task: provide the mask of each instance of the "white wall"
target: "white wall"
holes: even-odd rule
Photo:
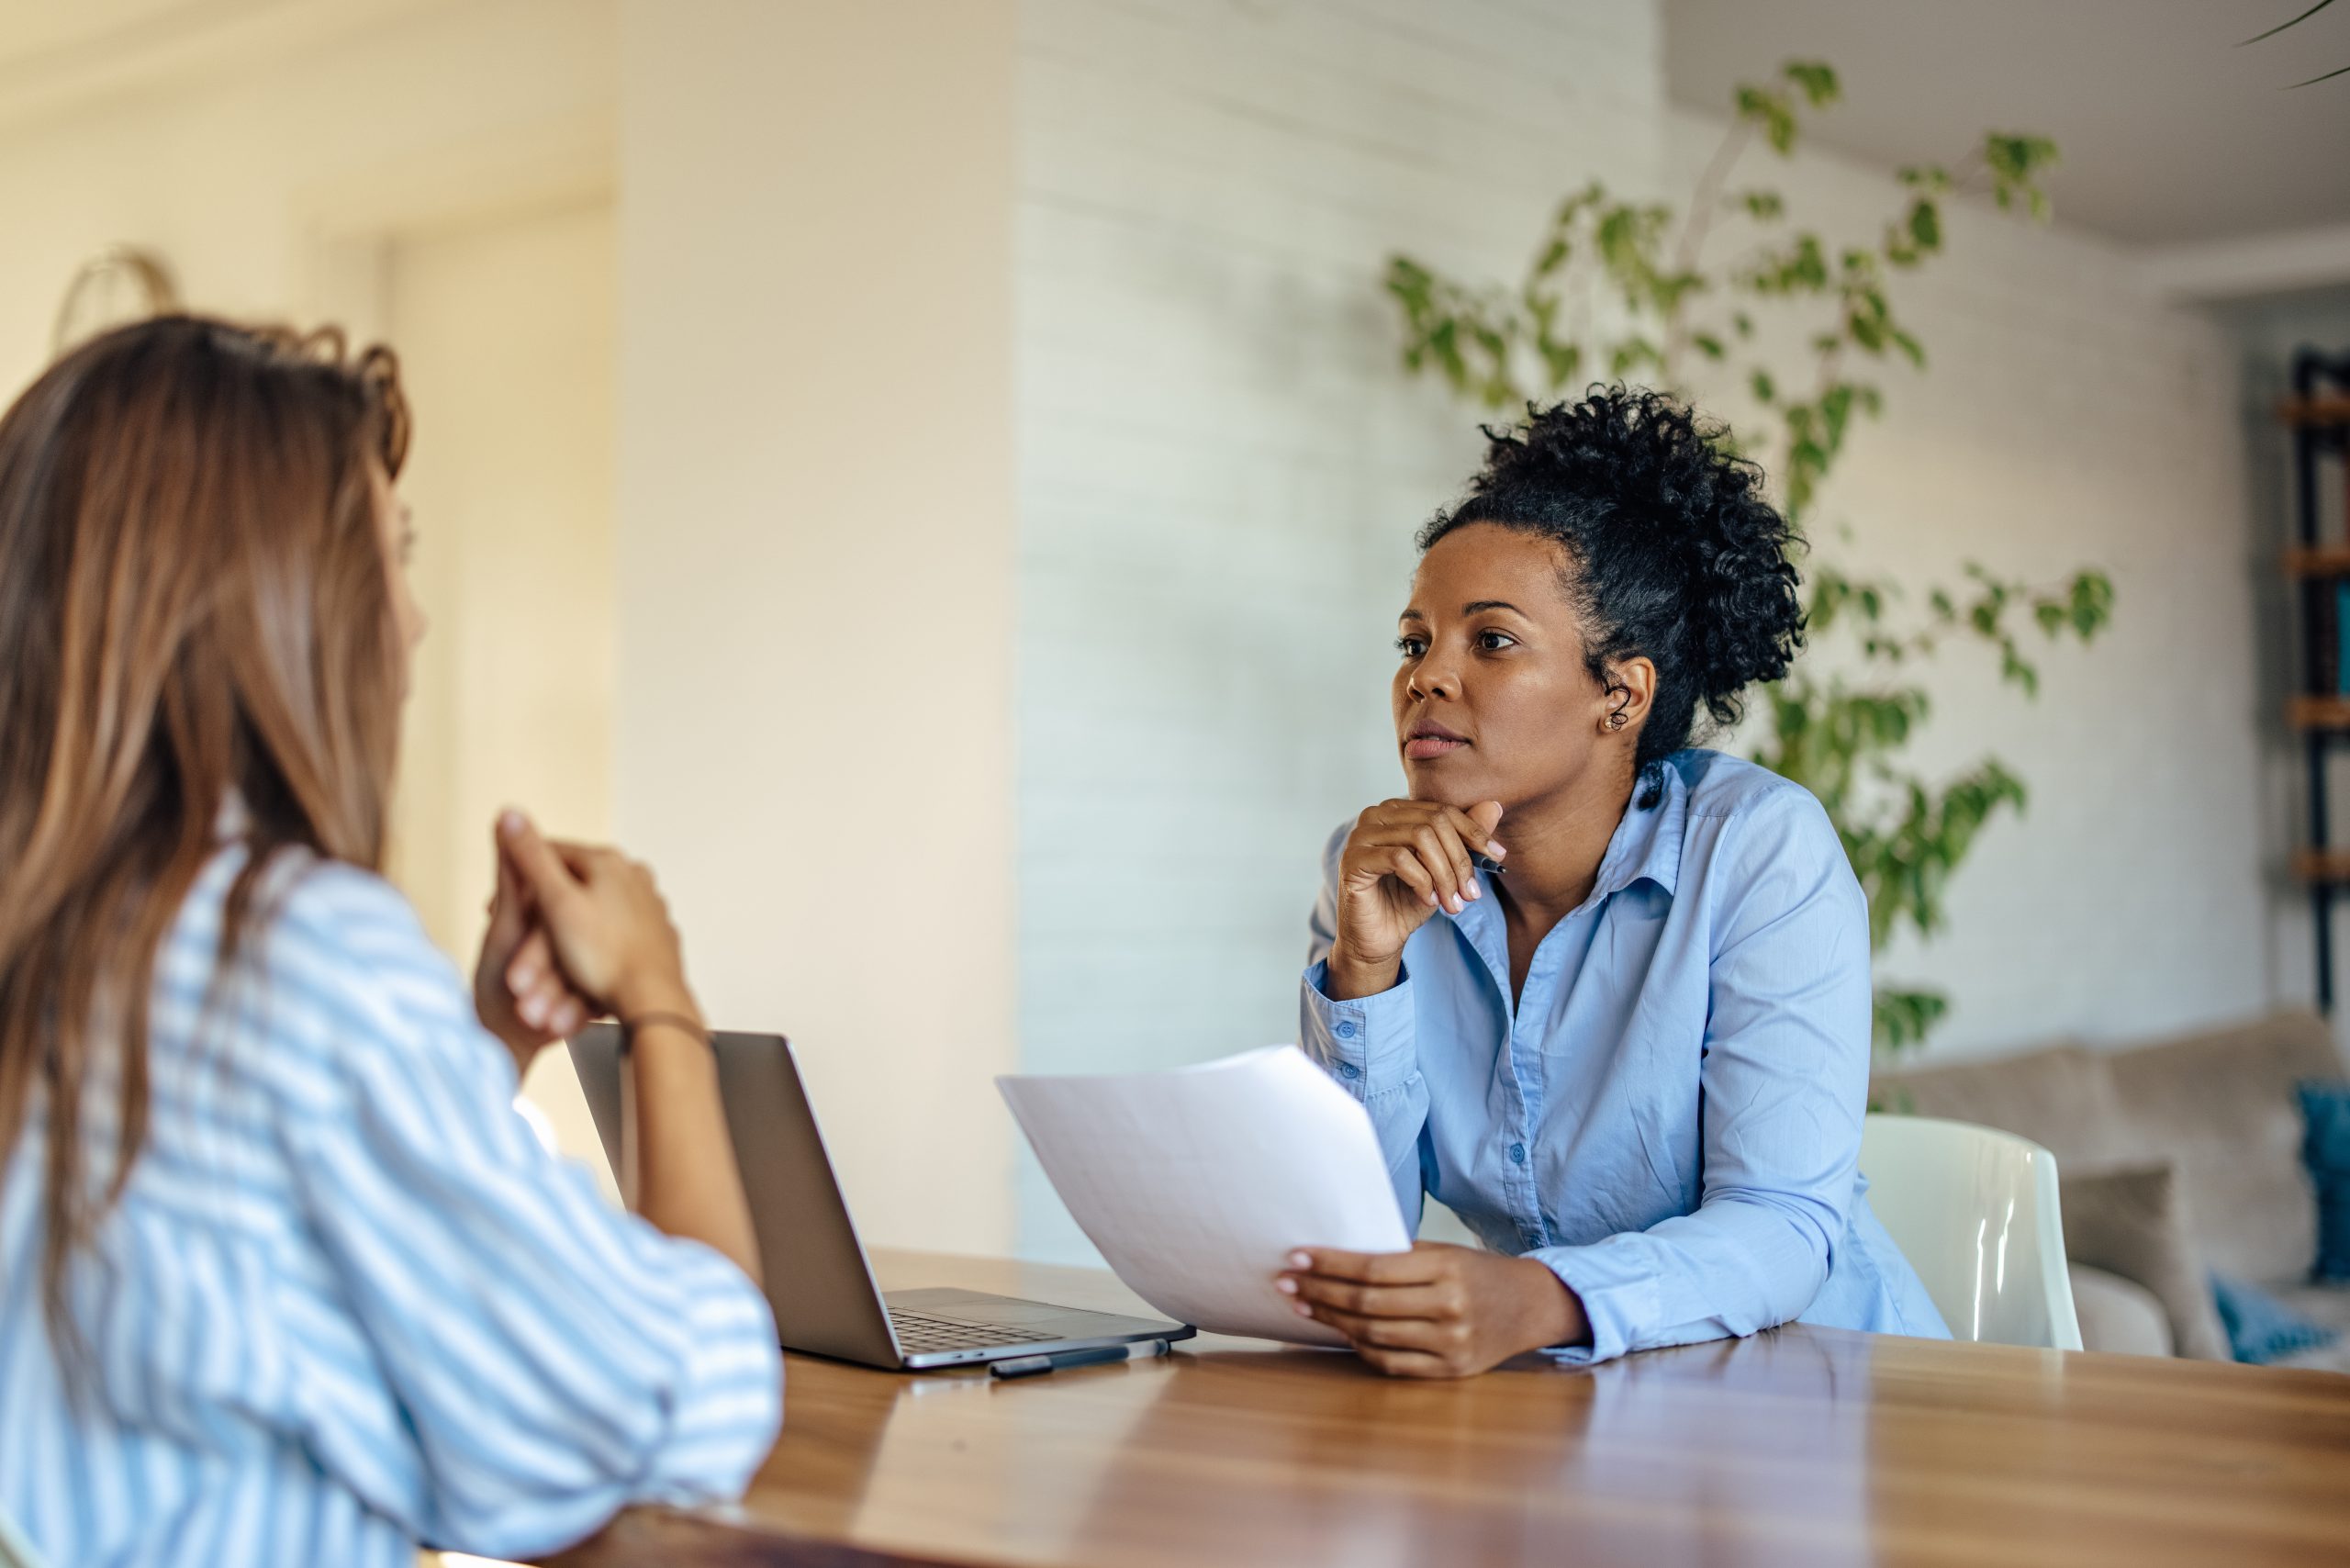
[[[387,335],[397,346],[417,428],[401,489],[419,539],[409,575],[431,624],[416,662],[403,732],[394,870],[437,941],[454,953],[477,947],[496,866],[489,824],[504,805],[523,805],[553,834],[599,841],[609,836],[612,688],[613,223],[607,199],[395,242],[386,264]]]
[[[1416,524],[1465,480],[1479,453],[1470,417],[1432,385],[1404,382],[1380,265],[1398,247],[1471,277],[1516,278],[1551,204],[1595,174],[1621,192],[1680,195],[1709,136],[1664,105],[1652,7],[1533,0],[1431,7],[1393,0],[1304,0],[1274,7],[1028,0],[1022,17],[1021,358],[1021,1002],[1024,1064],[1044,1071],[1174,1064],[1290,1036],[1316,852],[1333,823],[1397,787],[1384,707],[1392,632]],[[2031,813],[1986,834],[1953,894],[1948,939],[1889,955],[1888,972],[1948,986],[1958,1001],[1942,1047],[1955,1052],[2071,1033],[2106,1039],[2249,1012],[2274,991],[2262,933],[2253,748],[2249,571],[2227,354],[2208,325],[2148,302],[2125,258],[2098,242],[1956,215],[1950,260],[1902,297],[1935,356],[1929,377],[1889,375],[1886,421],[1859,432],[1821,521],[1848,516],[1863,532],[1854,557],[1911,577],[1971,557],[2040,577],[2094,562],[2115,574],[2121,619],[2094,652],[2051,654],[2040,705],[2013,700],[1961,661],[1932,677],[1941,716],[1919,754],[1937,768],[1994,748],[2033,785]],[[1871,236],[1897,193],[1885,176],[1807,158],[1785,184],[1807,214]],[[1021,1186],[1024,1249],[1080,1257],[1082,1242],[1032,1168]]]
[[[1009,0],[938,0],[911,7],[707,0],[688,6],[633,0],[622,7],[617,823],[621,841],[659,867],[684,930],[693,976],[715,1023],[791,1033],[867,1240],[977,1252],[1009,1245],[1011,1127],[990,1080],[1013,1064],[1011,332],[1013,23]]]
[[[1906,936],[1880,958],[1881,975],[1947,990],[1955,1005],[1931,1048],[1952,1056],[2068,1036],[2117,1044],[2241,1016],[2299,992],[2279,981],[2268,924],[2255,701],[2255,573],[2273,570],[2273,556],[2255,553],[2244,500],[2235,359],[2224,334],[2200,315],[2160,302],[2125,250],[2062,228],[2062,172],[2052,185],[2060,224],[2039,229],[1975,202],[1952,206],[1946,254],[1894,285],[1897,308],[1930,352],[1924,375],[1896,360],[1875,375],[1887,398],[1884,420],[1859,425],[1809,526],[1822,556],[1920,588],[1935,580],[1957,586],[1967,560],[2034,581],[2056,582],[2084,565],[2106,568],[2117,589],[2111,631],[2089,649],[2042,644],[2042,697],[2035,703],[1997,682],[1994,661],[1956,645],[1925,678],[1936,706],[1913,755],[1929,776],[1945,776],[1988,752],[2010,765],[2032,792],[2028,812],[1986,830],[1952,886],[1947,930],[1924,946]],[[1751,153],[1733,182],[1781,188],[1796,219],[1863,241],[1900,206],[1893,181],[1834,155]],[[1674,162],[1687,182],[1719,143],[1720,123],[1678,112],[1672,122]],[[1718,408],[1735,420],[1747,406],[1727,387]]]
[[[393,867],[437,938],[462,958],[477,939],[494,804],[517,799],[576,831],[603,831],[610,676],[609,581],[610,336],[610,130],[615,76],[611,7],[599,0],[489,0],[460,8],[412,0],[365,0],[362,5],[241,11],[216,36],[130,26],[90,69],[10,73],[0,96],[0,208],[9,215],[0,257],[0,398],[11,397],[48,362],[52,318],[66,283],[83,259],[117,241],[140,243],[167,261],[189,308],[247,319],[343,321],[363,337],[389,331],[403,353],[419,429],[409,493],[420,538],[419,584],[438,628],[427,642],[407,739]],[[576,1152],[595,1152],[566,1060],[551,1052],[532,1072],[532,1089]]]
[[[0,258],[0,388],[11,396],[47,362],[52,315],[67,281],[85,256],[118,241],[149,245],[168,259],[191,306],[236,316],[303,317],[352,303],[330,273],[330,239],[384,233],[398,222],[442,218],[470,194],[486,163],[503,170],[584,137],[610,115],[613,70],[610,6],[601,0],[485,0],[463,7],[375,2],[350,8],[357,22],[321,34],[326,10],[185,69],[161,62],[131,84],[118,71],[62,84],[17,75],[0,95],[0,205],[8,217]],[[134,31],[122,51],[138,58],[141,43]]]
[[[1491,0],[1438,8],[1396,0],[1255,6],[1027,0],[1021,19],[1020,386],[1021,1027],[1024,1066],[1042,1071],[1173,1064],[1291,1037],[1318,849],[1335,823],[1401,787],[1388,734],[1386,679],[1415,527],[1465,479],[1479,446],[1472,419],[1430,386],[1404,383],[1380,271],[1399,246],[1464,271],[1514,274],[1559,194],[1597,172],[1633,191],[1651,184],[1664,133],[1655,21],[1648,7]],[[1084,1246],[1031,1162],[1021,1179],[1024,1251],[1082,1257]]]
[[[402,733],[392,873],[444,950],[462,956],[478,951],[496,859],[488,824],[505,805],[522,804],[548,832],[599,843],[609,837],[613,665],[614,241],[610,195],[394,241],[383,266],[386,323],[418,423],[400,487],[419,539],[409,575],[431,627],[415,660]],[[616,1202],[619,1193],[566,1051],[542,1051],[523,1081],[562,1151],[587,1163]]]
[[[664,873],[698,979],[722,1022],[787,1029],[801,1042],[849,1188],[873,1240],[983,1250],[1009,1244],[1011,1131],[988,1079],[1013,1063],[1011,248],[1013,31],[1010,5],[941,0],[925,10],[734,0],[628,6],[603,0],[324,0],[207,10],[173,28],[89,21],[71,69],[0,73],[0,385],[13,391],[46,363],[51,312],[78,263],[126,240],[163,253],[194,307],[241,316],[345,319],[365,334],[397,328],[402,250],[549,203],[610,196],[619,168],[619,596],[612,826]],[[420,364],[423,442],[463,398]],[[445,934],[469,898],[456,878],[423,889]],[[586,797],[551,809],[583,827],[601,808]],[[584,649],[594,685],[610,655]],[[528,591],[572,597],[544,577]]]

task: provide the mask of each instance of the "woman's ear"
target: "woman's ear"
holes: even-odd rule
[[[1604,732],[1610,734],[1636,733],[1645,719],[1654,698],[1657,672],[1653,662],[1643,655],[1608,666],[1606,702],[1601,722]]]

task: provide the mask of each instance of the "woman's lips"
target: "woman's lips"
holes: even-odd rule
[[[1471,744],[1462,739],[1427,734],[1418,734],[1408,740],[1404,747],[1405,757],[1416,760],[1426,760],[1442,756],[1462,748]]]

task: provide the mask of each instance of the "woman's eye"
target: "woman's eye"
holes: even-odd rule
[[[1496,631],[1488,630],[1478,634],[1478,645],[1483,650],[1492,652],[1516,645],[1516,639],[1508,634]]]
[[[1427,644],[1424,639],[1409,635],[1397,638],[1395,645],[1399,654],[1405,657],[1416,658],[1422,656],[1426,653]]]

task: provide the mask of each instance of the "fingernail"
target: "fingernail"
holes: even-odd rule
[[[1276,1289],[1284,1294],[1294,1295],[1298,1293],[1298,1285],[1294,1280],[1287,1276],[1277,1277]]]
[[[1293,1310],[1298,1316],[1310,1318],[1313,1315],[1312,1311],[1308,1305],[1302,1302],[1293,1305]]]
[[[1475,882],[1471,882],[1466,889],[1466,897],[1472,900],[1481,899],[1483,895],[1482,885]]]
[[[520,832],[523,825],[523,818],[520,812],[509,808],[502,812],[498,819],[499,831],[509,834]]]
[[[1499,859],[1505,857],[1506,853],[1505,848],[1496,841],[1489,841],[1485,847],[1485,852],[1493,858]]]
[[[534,1025],[543,1025],[545,1008],[537,997],[528,997],[518,1005],[518,1012],[525,1021]]]
[[[1290,1253],[1288,1260],[1292,1267],[1299,1269],[1307,1269],[1311,1267],[1312,1260],[1311,1255],[1302,1250]]]
[[[524,991],[530,990],[539,977],[535,967],[527,963],[515,965],[509,971],[509,988],[517,991]]]
[[[1437,894],[1432,891],[1426,895],[1427,901],[1433,906],[1440,907],[1440,903]]]
[[[1450,907],[1450,912],[1457,914],[1462,913],[1465,909],[1465,901],[1457,893],[1451,897]]]

